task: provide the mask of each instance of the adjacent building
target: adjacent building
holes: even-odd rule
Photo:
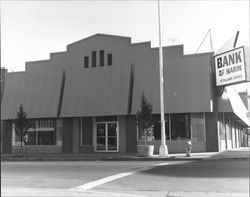
[[[1,103],[2,101],[4,91],[6,78],[7,70],[7,69],[3,67],[3,69],[1,66],[0,73],[0,79],[1,93]]]
[[[133,153],[137,152],[137,144],[143,143],[143,134],[137,126],[136,113],[140,106],[142,92],[153,105],[153,116],[155,120],[153,136],[147,139],[149,144],[154,144],[156,154],[160,143],[160,104],[158,48],[152,48],[150,42],[136,43],[131,43],[131,38],[127,37],[102,34],[97,34],[68,45],[66,52],[51,53],[49,60],[26,62],[26,71],[8,73],[1,109],[1,117],[3,121],[3,153],[15,152],[20,143],[20,139],[16,135],[13,122],[21,104],[24,108],[33,127],[29,129],[24,139],[27,152],[32,153],[82,153],[105,152]],[[233,87],[217,88],[215,84],[213,57],[214,53],[207,53],[184,55],[182,45],[163,47],[166,133],[166,139],[168,147],[170,153],[185,152],[184,139],[191,139],[193,146],[193,152],[216,151],[241,147],[247,145],[243,139],[250,124],[246,116],[247,110],[238,94]]]

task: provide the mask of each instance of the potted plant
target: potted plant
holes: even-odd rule
[[[137,123],[140,128],[144,133],[144,145],[137,145],[137,151],[139,156],[152,156],[153,154],[154,146],[152,145],[147,145],[148,134],[152,135],[153,129],[153,125],[154,125],[152,117],[152,109],[153,109],[152,105],[146,98],[144,94],[145,93],[142,93],[141,100],[140,109],[138,110],[136,118],[137,118]]]

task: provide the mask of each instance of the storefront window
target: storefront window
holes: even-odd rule
[[[171,120],[171,138],[172,140],[185,139],[190,139],[190,115],[188,114],[171,114],[170,118]]]
[[[55,127],[54,120],[48,119],[40,119],[38,120],[30,120],[30,123],[32,126],[28,131],[23,137],[23,144],[26,145],[56,145],[56,132]],[[14,125],[13,124],[13,129],[12,134],[13,132],[12,144],[15,145],[19,145],[21,144],[21,140],[19,138],[16,134]]]
[[[165,132],[166,140],[171,140],[186,139],[190,139],[190,115],[188,114],[166,114],[165,117]],[[156,118],[156,122],[154,125],[153,132],[155,141],[156,140],[160,140],[161,138],[161,131],[160,116],[155,116]],[[168,129],[171,127],[171,130]]]
[[[36,145],[36,138],[37,134],[36,136],[37,133],[33,131],[31,131],[27,132],[27,133],[24,137],[24,141],[25,145]]]
[[[156,119],[153,129],[154,139],[156,140],[160,140],[161,138],[161,128],[160,115],[158,115],[154,117]],[[167,140],[171,139],[170,138],[169,129],[169,114],[166,114],[165,117],[165,135]]]
[[[55,131],[39,131],[38,134],[38,145],[53,145],[57,144],[55,142]]]

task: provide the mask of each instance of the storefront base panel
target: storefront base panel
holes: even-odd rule
[[[42,153],[62,153],[62,146],[57,146],[51,145],[53,146],[45,145],[43,146],[26,146],[25,148],[25,152],[28,153],[39,153],[37,154]],[[12,146],[12,153],[20,153],[20,151],[21,147],[19,146]]]
[[[171,154],[172,153],[184,153],[186,152],[186,148],[185,146],[186,142],[185,141],[177,140],[175,141],[167,141],[166,144],[168,148],[168,152]],[[194,141],[196,142],[192,142],[192,152],[206,152],[206,142],[204,141]],[[147,142],[148,145],[154,145],[154,154],[159,154],[159,148],[161,144],[161,142],[160,140],[157,140],[153,141]],[[141,140],[138,143],[138,145],[141,145],[145,143],[143,142],[145,141]]]
[[[206,152],[206,142],[204,141],[195,141],[197,142],[192,142],[192,152]]]
[[[94,151],[94,146],[92,145],[84,145],[80,147],[80,153],[93,153]]]

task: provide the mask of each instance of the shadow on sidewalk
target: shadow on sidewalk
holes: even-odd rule
[[[184,177],[198,177],[203,178],[201,177],[208,178],[249,178],[249,161],[247,160],[217,160],[211,161],[205,160],[207,161],[203,161],[195,162],[195,161],[187,163],[182,163],[170,165],[160,166],[150,170],[141,172],[142,173],[152,175],[161,176]]]

